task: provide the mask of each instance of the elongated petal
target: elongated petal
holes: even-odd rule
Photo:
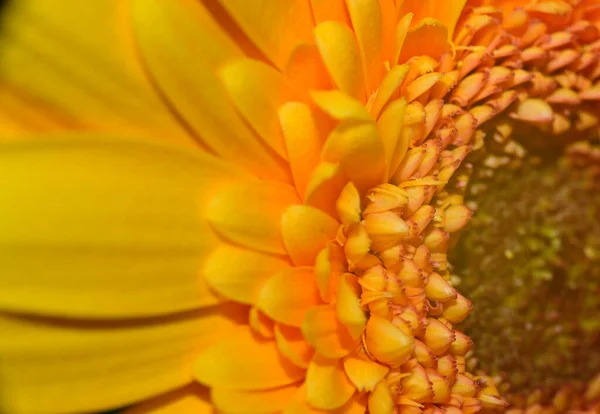
[[[321,303],[319,293],[317,287],[313,267],[296,267],[281,272],[270,277],[262,287],[258,297],[257,307],[278,322],[298,327],[301,326],[307,311],[311,308]]]
[[[302,326],[302,331],[307,340],[315,349],[320,354],[329,358],[340,358],[350,353],[355,346],[355,342],[350,335],[344,325],[337,319],[335,306],[329,305],[322,305],[313,308],[308,311]]]
[[[233,390],[225,388],[212,388],[211,393],[212,401],[216,409],[231,414],[266,414],[276,412],[285,408],[291,401],[298,390],[299,384],[293,384],[288,386],[267,390],[251,391]]]
[[[288,206],[300,203],[294,188],[285,184],[274,182],[254,181],[232,186],[226,188],[213,198],[207,207],[207,217],[209,221],[221,235],[235,243],[269,253],[280,254],[285,254],[286,252],[281,235],[281,215]]]
[[[346,375],[341,359],[328,359],[317,354],[313,359],[308,367],[306,380],[307,390],[307,400],[310,405],[316,408],[328,410],[339,408],[345,404],[352,396],[356,390],[354,386]]]
[[[203,257],[213,249],[218,240],[208,224],[202,220],[202,210],[213,193],[222,186],[245,178],[238,170],[208,155],[183,152],[170,146],[92,135],[64,135],[4,144],[0,153],[0,170],[2,175],[0,212],[0,257],[3,267],[0,283],[0,309],[68,316],[111,317],[128,317],[168,313],[216,303],[220,300],[208,289],[201,275]]]
[[[128,409],[120,411],[120,414],[213,414],[214,407],[210,400],[209,389],[196,383],[192,383],[184,387],[141,402]]]
[[[314,350],[306,341],[300,329],[282,324],[276,324],[275,329],[275,338],[278,348],[282,354],[295,364],[302,368],[307,368],[314,354]]]
[[[199,139],[219,156],[236,163],[262,177],[284,181],[291,181],[289,173],[276,158],[269,153],[263,144],[244,123],[232,104],[225,88],[217,75],[217,67],[230,60],[242,58],[243,54],[239,48],[222,30],[200,2],[160,0],[134,0],[133,11],[134,29],[142,52],[142,56],[157,84],[169,101],[196,132]],[[189,56],[202,56],[202,59],[190,59]]]
[[[304,369],[298,367],[281,356],[274,341],[261,339],[255,336],[249,328],[239,328],[233,333],[225,337],[201,353],[194,366],[194,375],[199,382],[213,387],[220,387],[239,390],[257,390],[282,386],[294,383],[304,377]]]
[[[182,386],[192,381],[192,364],[196,353],[232,330],[246,314],[246,309],[233,305],[220,305],[214,308],[173,316],[129,322],[85,322],[77,320],[35,318],[0,313],[0,377],[2,381],[0,392],[0,412],[15,414],[38,414],[62,412],[91,412],[121,406]]]
[[[322,146],[322,140],[319,134],[317,122],[310,109],[306,104],[298,102],[288,102],[279,109],[278,114],[285,143],[285,147],[293,177],[295,186],[301,198],[304,198],[308,181],[312,172],[316,166],[319,160],[319,156]]]
[[[333,21],[326,21],[318,25],[315,29],[315,35],[316,42],[322,57],[331,77],[340,90],[357,99],[362,100],[365,94],[365,89],[362,66],[360,56],[356,42],[352,32],[347,26],[341,23]]]
[[[336,305],[337,317],[348,330],[351,335],[355,340],[359,339],[363,332],[367,322],[367,317],[360,305],[360,297],[361,291],[358,279],[354,274],[346,273],[340,278],[338,290],[338,295]]]
[[[223,0],[221,2],[233,18],[247,35],[256,45],[271,61],[278,68],[283,69],[291,52],[299,42],[310,42],[312,35],[312,21],[310,7],[307,1],[299,0],[259,0],[250,2],[234,0]]]
[[[218,292],[226,297],[242,303],[254,304],[258,297],[259,292],[264,282],[271,276],[291,266],[289,261],[282,257],[262,253],[252,250],[241,248],[231,245],[222,245],[211,253],[205,264],[203,274],[208,284]]]
[[[310,206],[300,205],[287,207],[282,216],[282,235],[285,246],[293,262],[297,265],[314,265],[316,257],[320,250],[330,241],[334,239],[340,224],[330,216],[318,209]]]
[[[0,48],[2,55],[0,62],[2,115],[12,121],[14,132],[46,132],[53,130],[91,129],[114,132],[141,133],[190,144],[194,143],[154,91],[135,55],[135,47],[127,30],[127,10],[121,2],[81,2],[77,0],[59,0],[49,3],[43,0],[21,0],[3,9]],[[6,124],[1,122],[0,131],[7,133]]]
[[[239,59],[227,64],[220,69],[219,75],[238,111],[242,114],[249,125],[260,135],[264,142],[282,158],[288,159],[287,153],[278,117],[278,108],[287,100],[295,100],[295,95],[292,86],[283,75],[272,67],[263,62],[251,59]]]
[[[367,358],[353,354],[344,358],[344,367],[346,373],[358,391],[373,391],[375,387],[385,376],[389,372],[389,367],[377,363]]]

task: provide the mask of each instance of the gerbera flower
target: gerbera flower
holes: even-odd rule
[[[202,412],[212,410],[233,414],[287,412],[470,412],[505,406],[491,378],[467,372],[465,356],[473,343],[454,325],[466,319],[472,303],[454,288],[446,253],[472,214],[462,199],[471,165],[463,162],[468,154],[526,127],[562,138],[597,126],[600,66],[597,6],[594,1],[481,2],[418,0],[251,0],[138,0],[99,2],[20,0],[9,5],[2,22],[0,40],[1,193],[2,271],[0,278],[0,411],[15,414],[87,412],[137,403],[131,412]]]

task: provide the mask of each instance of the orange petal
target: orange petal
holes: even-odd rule
[[[298,102],[288,102],[279,109],[279,119],[285,144],[285,148],[288,158],[296,189],[301,198],[304,198],[310,175],[318,163],[322,144],[316,121],[310,109],[306,104]]]
[[[394,164],[398,164],[402,159],[408,150],[409,142],[408,135],[403,133],[404,123],[398,120],[403,120],[406,107],[406,100],[402,98],[390,103],[385,109],[377,122],[377,128],[380,134],[386,156],[386,180],[390,173],[394,168]],[[403,66],[397,66],[398,69]]]
[[[256,45],[278,68],[283,69],[294,47],[301,42],[310,42],[312,38],[312,20],[309,2],[293,0],[258,0],[251,2],[232,0],[222,0],[221,3],[230,14],[244,32]]]
[[[333,21],[328,21],[318,24],[314,31],[315,39],[322,57],[331,77],[340,90],[357,99],[364,100],[365,89],[362,66],[357,44],[352,31],[345,25],[341,23]]]
[[[287,100],[295,100],[299,97],[294,92],[291,83],[277,70],[263,62],[251,59],[236,59],[219,68],[219,76],[226,88],[229,96],[236,108],[246,121],[271,149],[284,159],[288,159],[285,143],[281,131],[278,114],[279,107]]]
[[[396,406],[391,393],[388,386],[386,382],[382,380],[378,383],[373,392],[369,394],[368,403],[368,408],[370,413],[375,414],[386,414],[393,413]]]
[[[440,2],[437,0],[405,0],[400,11],[401,15],[410,12],[415,13],[415,22],[428,17],[437,19],[443,25],[448,29],[448,40],[451,41],[458,20],[468,0],[451,0]]]
[[[322,305],[310,309],[307,313],[302,327],[302,331],[307,340],[315,349],[320,354],[328,358],[340,358],[349,354],[355,346],[355,342],[349,334],[346,328],[337,319],[335,306],[329,305]]]
[[[341,191],[348,181],[339,163],[321,162],[315,169],[311,175],[307,188],[305,199],[305,204],[310,205],[328,213],[332,217],[337,218],[336,202]]]
[[[449,50],[448,35],[448,28],[435,19],[429,18],[425,18],[418,23],[414,28],[410,29],[406,36],[399,58],[399,62],[404,62],[414,56],[426,55],[438,60],[444,51]]]
[[[401,85],[409,69],[409,65],[401,65],[397,66],[394,66],[384,77],[377,91],[370,108],[370,112],[376,120],[379,116],[381,111]]]
[[[304,369],[300,368],[281,357],[274,341],[257,338],[248,327],[241,328],[217,342],[201,353],[196,361],[194,368],[194,375],[199,382],[209,386],[243,390],[257,390],[282,386],[294,383],[304,377]]]
[[[297,265],[314,265],[316,257],[320,250],[325,246],[327,242],[334,239],[340,224],[330,216],[320,210],[310,206],[300,205],[295,205],[287,208],[282,215],[282,235],[285,246],[293,262]]]
[[[361,290],[358,281],[358,277],[350,273],[345,273],[339,282],[338,295],[336,305],[337,314],[338,318],[347,329],[355,340],[359,339],[365,329],[367,318],[360,305],[360,298]]]
[[[322,156],[323,161],[335,163],[339,162],[344,172],[355,184],[360,193],[380,183],[385,169],[385,154],[382,142],[374,123],[357,123],[353,121],[343,121],[332,131],[324,145]]]
[[[414,349],[414,337],[393,324],[388,319],[376,314],[371,314],[366,329],[366,345],[368,352],[381,362],[392,365],[399,365],[405,362],[411,354]]]
[[[262,337],[269,339],[274,338],[274,332],[275,322],[256,307],[251,307],[248,320],[249,325],[253,330],[256,333]]]
[[[217,410],[231,414],[264,414],[276,412],[285,408],[292,400],[299,388],[298,384],[291,385],[273,389],[252,391],[235,390],[224,388],[212,388],[210,393],[212,402]]]
[[[357,391],[346,375],[341,359],[329,359],[317,354],[310,363],[306,375],[307,397],[308,403],[314,407],[319,409],[330,410],[338,408],[344,405],[352,396]]]
[[[271,276],[290,267],[289,261],[280,256],[269,255],[252,250],[241,248],[231,245],[222,245],[211,253],[204,266],[203,276],[211,287],[225,296],[238,302],[251,304],[255,303],[263,283]]]
[[[272,276],[265,282],[260,291],[256,305],[259,309],[278,322],[298,327],[302,325],[306,312],[311,308],[321,303],[319,293],[316,286],[314,271],[313,267],[296,267],[281,272]]]
[[[382,61],[382,18],[380,5],[378,0],[347,0],[346,3],[358,45],[365,77],[366,91],[368,97],[378,87],[382,77],[384,68]]]
[[[281,183],[261,181],[256,181],[228,187],[217,194],[206,207],[206,216],[209,221],[221,235],[232,241],[241,245],[270,253],[281,254],[287,254],[281,236],[281,215],[288,206],[294,204],[301,204],[293,187]]]
[[[367,357],[363,355],[356,355],[354,353],[344,358],[344,368],[346,373],[356,388],[359,392],[368,391],[373,391],[378,383],[382,380],[389,371],[389,367],[377,363],[371,360]]]
[[[314,354],[314,350],[306,341],[300,329],[282,324],[275,324],[275,339],[278,348],[283,355],[296,365],[302,368],[307,368]]]

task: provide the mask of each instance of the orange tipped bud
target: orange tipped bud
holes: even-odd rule
[[[448,207],[445,211],[445,230],[451,233],[455,232],[459,230],[464,227],[472,216],[472,211],[463,205],[455,205]]]
[[[413,260],[408,259],[404,259],[402,266],[398,274],[399,279],[403,282],[405,286],[412,287],[423,287],[424,281],[423,271],[417,266]]]
[[[465,397],[463,400],[463,405],[462,403],[461,409],[464,414],[473,414],[479,412],[482,408],[482,404],[480,400],[474,397]]]
[[[437,371],[445,377],[453,384],[455,380],[458,373],[458,369],[456,361],[451,355],[447,354],[442,357],[438,357],[438,362]]]
[[[382,261],[387,270],[394,272],[398,272],[403,266],[403,261],[401,256],[403,249],[401,245],[397,245],[385,250],[380,252],[379,256]]]
[[[455,339],[455,335],[452,329],[449,328],[438,320],[433,318],[429,318],[429,324],[426,329],[423,341],[432,351],[436,355],[441,355],[448,350],[450,346]]]
[[[576,61],[580,56],[580,52],[576,50],[572,49],[568,49],[557,52],[550,52],[551,60],[547,63],[546,68],[546,73],[551,73],[564,68],[569,65]]]
[[[419,77],[409,84],[404,91],[404,95],[407,101],[407,102],[411,102],[417,98],[424,93],[428,91],[439,81],[443,74],[435,72],[431,72]]]
[[[509,406],[507,402],[498,396],[483,394],[478,395],[478,399],[482,402],[482,407],[490,409],[500,409]]]
[[[457,294],[456,298],[452,300],[445,303],[444,306],[443,317],[450,322],[454,324],[462,322],[469,314],[472,309],[472,305],[471,301],[470,301],[460,294]]]
[[[463,107],[467,106],[469,102],[485,85],[490,75],[486,72],[478,72],[468,76],[461,81],[452,92],[450,99],[450,102]]]
[[[394,320],[399,319],[403,321],[410,330],[414,336],[421,336],[424,334],[425,328],[427,324],[427,319],[423,318],[418,314],[414,308],[408,306],[403,308],[401,312],[396,312]]]
[[[527,99],[517,105],[516,113],[511,113],[510,116],[516,119],[535,124],[551,124],[554,118],[554,114],[552,109],[548,103],[540,99]]]
[[[380,292],[385,290],[386,284],[385,269],[381,266],[375,266],[368,269],[359,279],[359,283],[362,287],[364,291],[369,291]]]
[[[403,238],[409,235],[410,229],[409,224],[402,220],[399,215],[390,211],[385,212],[369,214],[364,217],[365,227],[372,242],[371,248],[377,252],[382,251],[400,244]]]
[[[336,203],[336,206],[339,217],[343,225],[346,226],[359,223],[361,219],[361,206],[359,193],[353,182],[349,182],[343,189]]]
[[[427,369],[426,371],[429,379],[432,385],[433,391],[433,396],[431,400],[432,403],[440,404],[444,404],[450,401],[451,393],[451,388],[449,383],[447,379],[440,373],[435,370],[431,369]]]
[[[435,165],[438,161],[440,155],[441,149],[439,143],[433,140],[428,140],[423,146],[425,153],[416,171],[414,172],[413,177],[418,178],[427,176],[431,171]]]
[[[478,387],[474,380],[470,378],[463,374],[458,374],[455,382],[452,388],[452,392],[463,396],[464,397],[474,397],[479,391]]]
[[[429,249],[424,243],[418,247],[414,253],[412,259],[415,264],[426,273],[431,273],[432,269],[431,257]]]
[[[377,213],[391,210],[394,211],[398,211],[408,203],[408,195],[406,191],[392,184],[385,183],[370,190],[367,194],[367,198],[369,203],[365,209],[363,214]]]
[[[455,289],[451,287],[449,283],[437,273],[432,273],[429,277],[428,283],[425,287],[425,291],[428,299],[435,301],[445,302],[452,299],[456,298],[457,294]]]
[[[455,356],[454,358],[456,362],[458,371],[460,373],[465,373],[466,371],[466,358],[463,356]]]
[[[454,125],[457,130],[457,133],[455,138],[453,144],[457,146],[468,144],[470,142],[477,127],[477,120],[473,114],[467,112],[457,117]]]
[[[412,368],[409,376],[406,377],[401,380],[401,395],[412,400],[420,403],[429,401],[433,396],[433,386],[429,379],[425,370],[421,365],[418,364]]]
[[[367,230],[360,224],[351,225],[350,227],[347,238],[344,244],[344,251],[349,265],[354,266],[367,255],[370,249],[371,243]]]
[[[478,127],[495,116],[497,113],[496,109],[488,105],[480,105],[470,109],[469,112],[476,120],[476,127]]]
[[[560,413],[566,412],[569,407],[570,403],[570,396],[572,392],[572,387],[564,386],[556,393],[553,399],[552,404],[556,411]]]
[[[429,248],[430,252],[435,253],[443,253],[447,252],[448,248],[449,234],[441,229],[437,228],[434,228],[426,232],[423,241],[425,245]]]
[[[438,364],[436,356],[433,353],[424,343],[418,340],[415,340],[415,348],[414,352],[416,360],[424,367],[429,368],[433,368],[433,369],[437,368]]]
[[[588,385],[587,389],[585,393],[585,399],[588,401],[593,401],[600,398],[600,374],[597,374],[588,384]]]
[[[418,147],[412,149],[408,151],[397,168],[393,178],[393,183],[398,183],[403,182],[409,179],[418,167],[425,154],[424,148]]]
[[[397,366],[407,361],[414,349],[414,337],[385,318],[375,314],[371,314],[366,327],[366,339],[365,344],[368,352],[378,360],[391,366]]]
[[[473,343],[470,337],[459,331],[455,331],[455,340],[450,347],[449,352],[453,355],[462,356],[466,355],[471,348]]]
[[[429,192],[429,186],[414,186],[406,188],[406,192],[408,193],[408,200],[407,204],[402,212],[404,217],[408,217],[412,215],[420,208],[427,197]]]
[[[425,131],[424,133],[425,137],[429,135],[438,121],[444,103],[442,99],[431,99],[425,106],[426,119],[425,126]]]
[[[412,234],[417,236],[421,234],[429,224],[433,218],[435,214],[435,208],[430,205],[423,205],[411,216],[407,219],[407,223],[412,227]]]

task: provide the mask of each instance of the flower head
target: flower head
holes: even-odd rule
[[[141,403],[133,412],[148,412],[157,407],[176,412],[211,407],[228,414],[323,411],[384,413],[401,412],[469,412],[506,406],[490,377],[468,373],[465,358],[473,342],[455,326],[467,317],[473,304],[455,289],[446,255],[472,214],[462,199],[472,165],[464,160],[472,151],[498,146],[509,152],[508,138],[517,131],[535,130],[558,141],[597,126],[600,30],[594,1],[481,2],[418,0],[255,0],[251,1],[137,0],[91,4],[61,0],[62,8],[41,0],[23,0],[9,8],[2,37],[6,56],[0,64],[0,91],[7,101],[0,167],[3,177],[1,215],[4,273],[0,278],[0,323],[8,334],[0,343],[0,410],[17,414],[90,411],[136,402],[174,389],[171,394]]]

